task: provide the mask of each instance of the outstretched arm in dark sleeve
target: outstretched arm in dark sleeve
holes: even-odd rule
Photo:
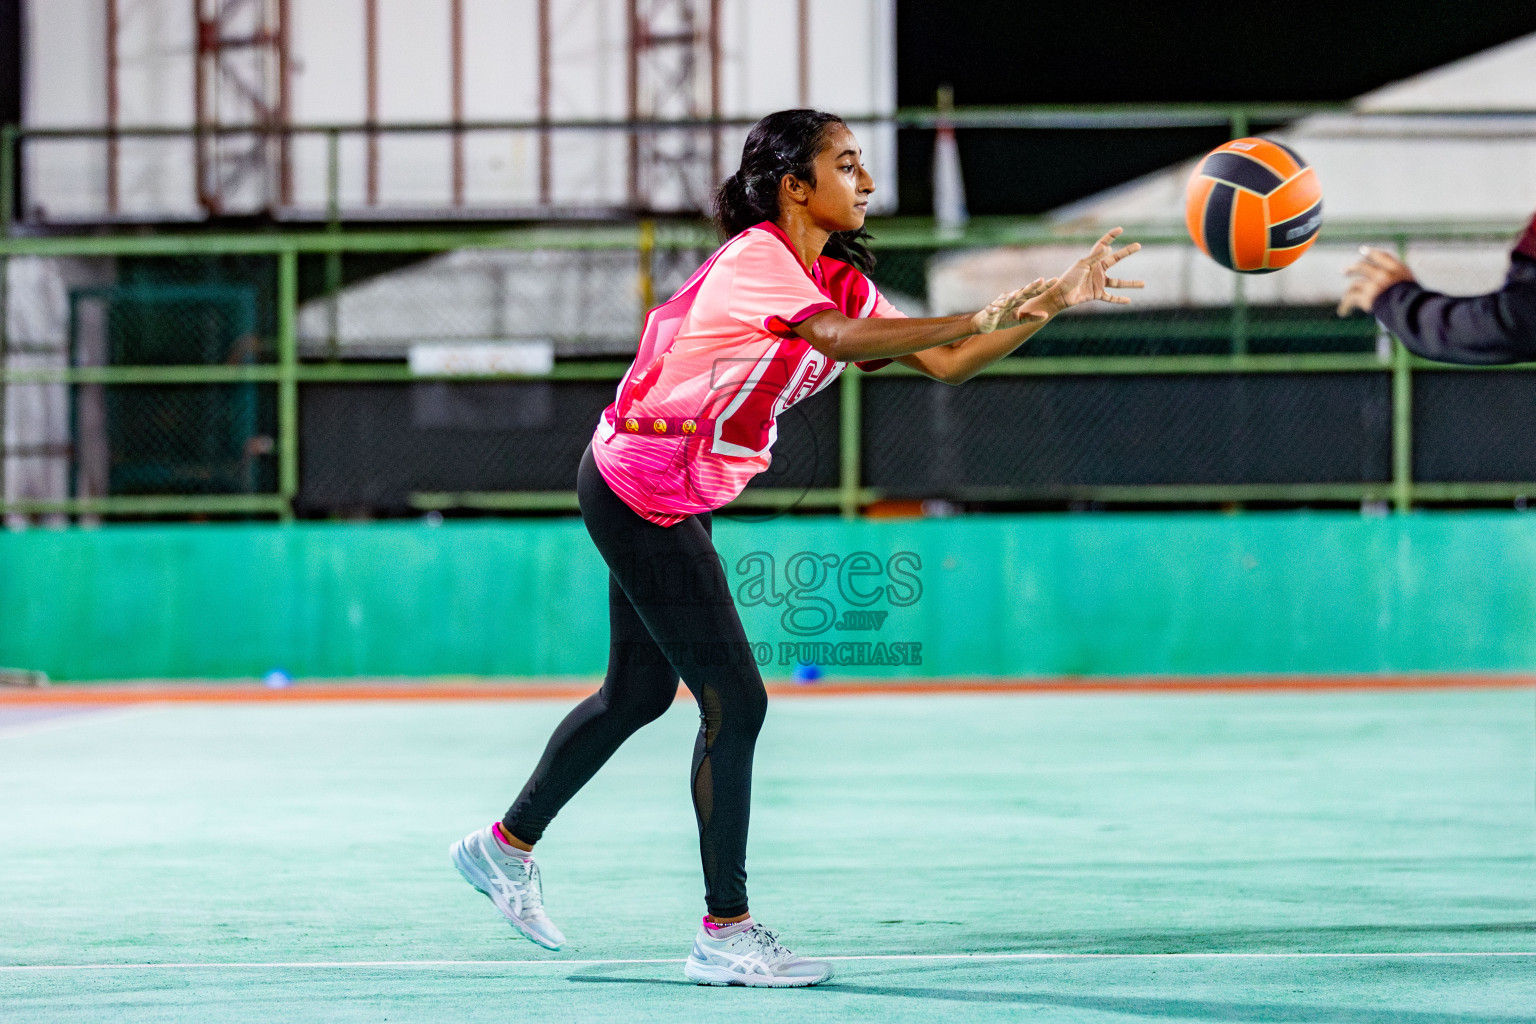
[[[1381,293],[1370,309],[1385,328],[1398,336],[1409,350],[1425,358],[1448,363],[1491,364],[1523,362],[1536,359],[1536,261],[1516,255],[1504,287],[1488,295],[1465,297],[1449,296],[1429,291],[1413,281],[1396,283]]]
[[[1363,249],[1363,260],[1347,269],[1352,281],[1338,309],[1341,315],[1355,309],[1369,311],[1412,352],[1427,359],[1460,364],[1504,364],[1536,360],[1536,244],[1530,254],[1525,251],[1533,237],[1530,231],[1513,254],[1504,287],[1488,295],[1464,297],[1450,296],[1427,290],[1417,283],[1406,266],[1383,250]]]

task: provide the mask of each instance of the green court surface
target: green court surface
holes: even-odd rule
[[[865,696],[775,700],[758,750],[750,868],[754,913],[804,953],[841,957],[834,982],[812,990],[706,989],[685,984],[680,966],[703,908],[687,776],[696,713],[684,703],[633,739],[558,820],[540,849],[548,902],[570,945],[550,954],[517,937],[447,863],[447,845],[502,813],[567,705],[556,701],[153,705],[107,710],[0,710],[0,1019],[7,1021],[709,1021],[1073,1021],[1241,1021],[1445,1024],[1536,1020],[1536,704],[1529,688],[1492,690],[1285,694]]]

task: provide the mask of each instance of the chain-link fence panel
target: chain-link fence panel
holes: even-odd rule
[[[275,261],[269,257],[199,256],[195,257],[29,258],[7,260],[6,369],[20,376],[5,388],[5,495],[8,501],[39,507],[128,496],[252,495],[275,492],[276,388],[260,381],[175,382],[176,374],[235,373],[274,359]]]
[[[683,286],[692,275],[713,253],[713,248],[680,248],[669,247],[655,249],[650,258],[651,289],[654,303],[663,302]]]
[[[77,385],[73,397],[75,496],[246,494],[269,493],[275,489],[275,387],[256,383],[162,384],[137,383]],[[143,257],[117,260],[115,279],[109,286],[71,291],[71,352],[75,367],[110,367],[131,378],[134,371],[152,367],[237,367],[269,362],[275,357],[275,261],[259,257]]]
[[[1216,266],[1192,246],[1166,243],[1153,244],[1120,265],[1116,274],[1148,281],[1145,289],[1121,291],[1132,303],[1126,308],[1098,304],[1069,311],[1017,351],[1019,357],[1172,355],[1263,354],[1372,351],[1378,344],[1378,330],[1368,318],[1339,319],[1334,313],[1346,252],[1332,246],[1319,258],[1329,264],[1303,284],[1277,287],[1262,276],[1243,279]],[[979,250],[898,249],[880,253],[872,277],[899,309],[911,315],[945,315],[979,309],[997,295],[1037,278],[1055,276],[1089,246],[990,247]],[[1461,287],[1494,280],[1481,249],[1473,248],[1472,264],[1457,264],[1433,246],[1426,253],[1447,266],[1447,283]]]
[[[923,316],[928,314],[928,284],[929,268],[934,258],[935,249],[894,249],[879,253],[870,276],[877,286],[898,309],[910,316]]]
[[[1536,374],[1520,371],[1418,371],[1413,377],[1413,479],[1428,482],[1536,481],[1536,401]]]
[[[1391,351],[1373,321],[1365,315],[1339,318],[1333,313],[1345,285],[1344,270],[1359,257],[1355,244],[1320,243],[1281,273],[1242,275],[1229,272],[1189,243],[1163,238],[1152,241],[1113,269],[1113,277],[1144,280],[1145,288],[1118,291],[1130,300],[1128,307],[1095,303],[1067,311],[1018,350],[1021,357],[1212,354],[1283,354]],[[926,257],[927,309],[936,316],[977,310],[999,294],[1032,281],[1060,274],[1090,248],[1086,240],[1073,244],[1045,244],[937,251]],[[1508,264],[1508,243],[1424,240],[1405,247],[1425,286],[1455,294],[1473,294],[1497,289]],[[897,278],[877,266],[875,280],[895,288]],[[904,254],[898,264],[910,279],[912,255]],[[1399,248],[1392,239],[1373,243],[1390,250]],[[1121,237],[1120,244],[1136,241],[1134,233]]]
[[[425,256],[414,262],[366,276],[344,265],[330,275],[332,287],[352,276],[351,284],[321,289],[301,305],[298,323],[301,356],[320,359],[405,359],[413,345],[437,342],[545,341],[552,344],[557,357],[632,355],[636,348],[646,296],[659,303],[680,287],[709,253],[692,250],[657,249],[646,259],[633,249],[471,250]]]
[[[276,361],[277,305],[276,260],[268,256],[213,255],[170,257],[120,257],[115,260],[111,282],[99,288],[72,290],[75,365],[239,365],[269,363]],[[97,324],[88,319],[93,315],[106,318]],[[106,332],[99,342],[91,331]]]
[[[198,511],[197,498],[257,497],[207,514],[270,514],[288,509],[283,460],[295,455],[299,515],[411,515],[428,508],[566,508],[579,458],[636,342],[646,297],[663,302],[709,255],[707,247],[676,248],[662,229],[656,247],[298,254],[290,278],[277,255],[9,257],[7,265],[4,497],[14,507],[56,510],[79,500],[179,496],[193,503],[156,507]],[[841,449],[843,388],[834,386],[783,413],[769,469],[751,482],[745,503],[760,509],[854,507],[870,495],[974,501],[1056,500],[1090,487],[1201,487],[1201,501],[1223,501],[1221,487],[1329,486],[1328,500],[1383,494],[1385,485],[1480,483],[1480,495],[1536,478],[1536,432],[1525,413],[1526,372],[1411,370],[1370,318],[1333,316],[1336,272],[1355,248],[1320,245],[1287,274],[1238,279],[1190,248],[1163,240],[1121,265],[1124,275],[1148,279],[1127,309],[1104,307],[1058,316],[1016,353],[1022,361],[954,388],[892,369],[861,377],[860,463],[845,475]],[[1051,245],[966,251],[919,248],[882,251],[874,279],[911,314],[975,308],[998,290],[1062,268],[1087,245]],[[551,379],[435,377],[408,359],[415,345],[549,341],[561,365]],[[1464,291],[1496,286],[1505,257],[1466,243],[1413,242],[1407,250],[1429,285]],[[281,362],[279,295],[296,295],[297,361]],[[1393,390],[1411,384],[1411,420],[1394,419]],[[1214,363],[1230,355],[1299,357],[1300,362]],[[1411,455],[1413,480],[1394,480],[1394,453]],[[278,419],[286,387],[298,394],[294,418]],[[1426,487],[1424,494],[1455,501],[1459,491]],[[1141,356],[1192,361],[1136,363]]]
[[[772,449],[770,466],[750,482],[748,488],[805,489],[837,487],[840,477],[839,425],[840,421],[840,397],[835,385],[786,410],[777,417],[778,437]]]
[[[300,388],[300,508],[308,513],[403,512],[421,506],[421,495],[573,490],[577,467],[603,409],[613,400],[613,385],[603,381],[425,381],[405,384],[312,384]],[[787,488],[834,487],[838,481],[836,396],[794,408],[782,417],[770,468],[753,481],[753,487]]]
[[[74,388],[74,451],[75,489],[78,496],[255,494],[275,491],[275,386],[243,383],[198,385],[79,385]]]
[[[610,382],[557,382],[551,381],[464,383],[434,381],[404,384],[314,384],[300,388],[300,485],[297,504],[305,513],[364,512],[403,513],[415,508],[412,495],[449,492],[574,491],[576,467],[603,408],[614,398]]]
[[[1052,489],[1097,485],[1325,483],[1385,481],[1391,477],[1391,381],[1385,374],[1310,374],[1022,377],[978,379],[960,388],[919,380],[888,380],[866,384],[863,430],[864,482],[897,495],[959,497],[980,488],[1050,493]]]
[[[1063,315],[1043,329],[1016,353],[1024,358],[1138,356],[1232,355],[1234,351],[1254,355],[1373,352],[1378,347],[1378,331],[1372,321],[1339,319],[1329,307],[1272,307],[1134,310],[1122,313],[1098,312]]]

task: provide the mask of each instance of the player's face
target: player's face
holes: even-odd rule
[[[830,126],[825,136],[823,146],[815,161],[815,185],[808,202],[808,211],[818,226],[828,231],[847,231],[860,229],[864,224],[869,197],[875,190],[872,178],[861,162],[861,150],[851,131],[845,125],[835,124]]]

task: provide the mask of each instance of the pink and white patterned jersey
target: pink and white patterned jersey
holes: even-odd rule
[[[667,527],[691,515],[719,508],[737,496],[752,477],[769,467],[779,413],[829,385],[847,366],[829,359],[793,332],[793,327],[816,313],[835,309],[850,317],[903,317],[862,273],[848,264],[822,255],[808,272],[781,229],[765,221],[728,240],[673,297],[647,315],[636,359],[619,384],[615,402],[604,410],[594,435],[593,456],[607,484],[640,516]],[[891,360],[879,359],[856,364],[867,371],[877,369]]]

